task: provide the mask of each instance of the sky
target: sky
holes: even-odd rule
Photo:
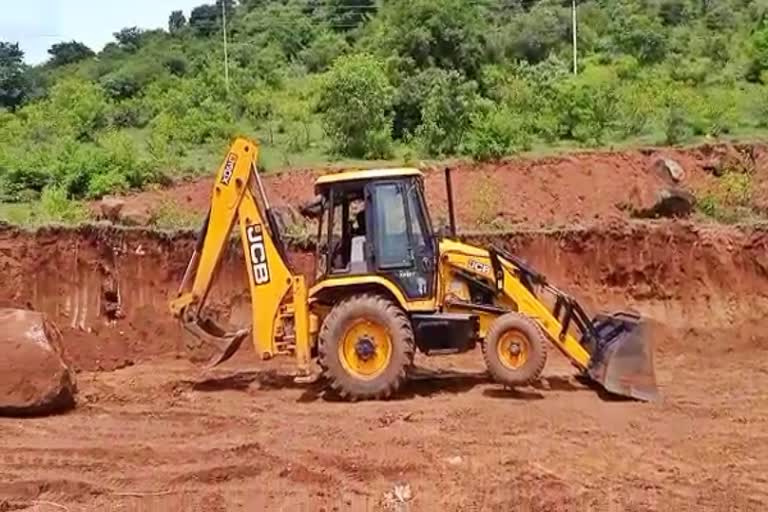
[[[0,13],[0,41],[18,42],[25,53],[25,60],[30,64],[39,64],[48,59],[47,49],[57,42],[75,40],[82,42],[95,51],[101,50],[105,44],[113,40],[112,34],[126,27],[137,26],[144,29],[167,28],[168,17],[171,11],[182,9],[187,17],[192,8],[205,3],[214,3],[203,0],[4,0]]]

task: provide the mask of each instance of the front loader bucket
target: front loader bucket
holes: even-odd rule
[[[630,313],[617,313],[609,315],[599,315],[593,322],[598,339],[592,357],[588,371],[589,377],[611,393],[645,401],[656,401],[660,398],[656,382],[650,328],[648,321],[637,315]]]

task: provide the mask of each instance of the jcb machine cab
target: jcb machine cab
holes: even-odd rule
[[[318,363],[324,379],[342,396],[350,399],[389,398],[408,377],[416,349],[427,355],[467,352],[480,344],[488,372],[499,383],[510,386],[526,385],[539,378],[546,362],[549,343],[566,355],[582,375],[610,392],[648,401],[657,398],[652,352],[643,318],[631,313],[602,314],[592,319],[573,298],[550,285],[543,276],[500,248],[478,248],[456,241],[450,177],[446,172],[451,230],[445,239],[433,231],[425,199],[423,176],[417,169],[390,169],[344,172],[320,177],[315,184],[316,201],[304,208],[304,213],[317,219],[316,276],[309,290],[303,276],[295,274],[290,266],[276,220],[255,167],[258,148],[253,142],[238,138],[216,176],[211,207],[172,310],[188,331],[220,348],[213,365],[230,358],[250,332],[258,354],[264,359],[283,354],[296,357],[298,381],[314,381],[313,361]],[[249,275],[253,317],[251,328],[228,333],[204,314],[205,299],[235,223],[239,228]]]

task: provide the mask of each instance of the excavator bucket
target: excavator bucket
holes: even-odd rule
[[[595,332],[597,337],[595,350],[588,371],[589,377],[610,393],[625,396],[644,401],[656,401],[660,398],[655,376],[651,330],[650,325],[647,320],[636,314],[623,312],[609,315],[598,315],[593,322]]]
[[[182,321],[183,327],[198,340],[215,348],[214,354],[206,365],[209,368],[217,366],[231,358],[237,351],[246,337],[250,333],[250,329],[243,329],[232,332],[227,331],[210,318],[202,318],[197,321]]]

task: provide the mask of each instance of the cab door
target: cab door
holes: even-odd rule
[[[373,262],[377,272],[393,281],[409,299],[424,299],[432,296],[435,284],[436,252],[428,221],[426,217],[422,191],[417,180],[399,180],[371,184],[370,206],[374,214],[368,217],[368,233],[374,233]]]

